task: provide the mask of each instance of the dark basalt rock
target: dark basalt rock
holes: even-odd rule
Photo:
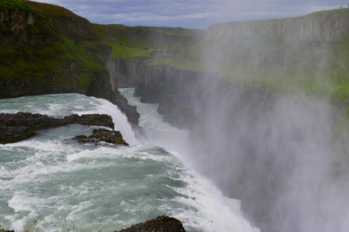
[[[15,114],[0,114],[0,126],[11,127],[27,127],[32,130],[37,130],[57,127],[75,123],[85,125],[105,126],[106,127],[114,128],[114,124],[111,117],[107,115],[94,114],[90,114],[79,116],[75,114],[67,116],[62,119],[50,117],[46,115],[19,112]]]
[[[12,143],[26,139],[36,135],[37,134],[36,132],[31,130],[27,127],[19,126],[21,127],[17,127],[9,126],[11,127],[0,126],[0,143]]]
[[[134,225],[126,229],[122,229],[122,230],[118,232],[170,232],[185,232],[185,230],[181,222],[178,220],[174,218],[166,216],[160,216],[155,219]]]
[[[75,123],[83,125],[91,125],[108,127],[114,129],[114,124],[111,117],[107,115],[91,114],[79,116],[75,114],[65,117],[62,119],[53,118],[46,115],[19,112],[15,114],[0,114],[0,144],[12,143],[20,141],[31,137],[36,135],[38,133],[34,130],[53,128]]]
[[[111,116],[107,115],[93,114],[88,114],[79,116],[75,114],[74,114],[64,118],[63,121],[68,124],[75,123],[77,123],[83,125],[91,125],[108,127],[113,129],[114,128],[114,124],[112,120]]]
[[[92,135],[88,137],[84,135],[80,135],[73,138],[75,139],[82,143],[94,143],[95,145],[102,144],[99,142],[105,142],[109,144],[122,145],[129,146],[129,144],[124,141],[122,136],[120,132],[118,131],[103,129],[94,129]]]

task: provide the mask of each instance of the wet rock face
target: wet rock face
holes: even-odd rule
[[[116,145],[122,145],[129,146],[129,144],[124,141],[122,136],[120,132],[118,131],[102,129],[94,129],[92,135],[88,137],[84,135],[80,135],[73,138],[77,140],[81,143],[93,143],[96,145],[107,145],[111,144]],[[100,142],[104,142],[108,144],[105,144]]]
[[[0,114],[0,144],[12,143],[20,141],[31,137],[37,134],[34,130],[53,128],[75,123],[83,125],[91,125],[108,127],[110,128],[114,128],[114,124],[111,117],[107,115],[92,114],[79,116],[75,114],[65,117],[62,119],[53,118],[46,115],[26,113],[22,112],[19,112],[15,114]]]
[[[160,232],[185,232],[185,230],[181,222],[178,220],[174,218],[166,216],[160,216],[155,219],[134,225],[126,229],[124,229],[118,232],[155,232],[153,231]]]

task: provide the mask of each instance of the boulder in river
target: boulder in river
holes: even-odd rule
[[[88,137],[84,135],[80,135],[73,138],[75,139],[82,143],[93,143],[96,145],[101,144],[101,142],[104,142],[109,144],[130,146],[129,145],[129,144],[124,141],[122,136],[120,132],[118,131],[104,129],[100,128],[101,129],[94,129],[92,135]]]
[[[156,218],[146,222],[133,225],[129,228],[120,230],[119,232],[171,232],[185,232],[185,230],[181,222],[175,218],[166,216],[160,216]]]

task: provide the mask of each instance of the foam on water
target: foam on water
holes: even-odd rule
[[[95,147],[91,145],[82,145],[71,139],[78,134],[89,134],[94,127],[75,125],[54,129],[40,131],[41,135],[15,144],[0,145],[0,225],[19,231],[30,228],[40,231],[101,231],[114,231],[165,214],[180,219],[188,232],[210,231],[223,232],[247,232],[258,231],[243,218],[237,202],[231,199],[225,199],[220,192],[211,183],[183,165],[179,146],[184,144],[185,139],[189,132],[176,129],[161,121],[159,115],[155,115],[152,104],[148,110],[151,117],[147,116],[147,111],[143,112],[141,123],[149,133],[150,141],[156,141],[157,145],[150,143],[138,146],[133,134],[129,134],[128,138],[135,145],[128,147]],[[10,112],[27,111],[35,113],[45,113],[55,117],[63,117],[72,113],[82,114],[89,113],[106,113],[112,116],[117,129],[124,133],[132,132],[126,118],[113,105],[106,101],[76,94],[61,94],[4,100],[0,100],[1,112]],[[172,144],[165,140],[173,140],[175,145]],[[178,151],[177,157],[174,153],[168,151]],[[146,109],[150,105],[143,105]],[[163,144],[164,149],[158,145]],[[24,110],[20,106],[25,105]]]

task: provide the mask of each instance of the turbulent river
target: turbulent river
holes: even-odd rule
[[[72,114],[88,114],[95,113],[112,115],[116,130],[121,131],[130,147],[96,147],[92,145],[81,145],[71,138],[77,135],[90,135],[95,127],[73,125],[52,129],[39,131],[40,135],[24,141],[12,144],[0,145],[0,228],[13,229],[18,232],[25,229],[36,231],[113,231],[128,227],[133,224],[164,215],[175,217],[182,221],[187,232],[201,231],[214,232],[259,232],[244,219],[237,200],[225,198],[217,188],[196,172],[186,160],[186,144],[189,131],[177,129],[162,121],[162,116],[157,114],[157,104],[141,104],[138,98],[132,97],[133,89],[121,89],[121,93],[127,97],[131,105],[136,105],[141,115],[139,124],[144,128],[148,135],[148,141],[137,141],[126,118],[117,107],[105,100],[77,94],[63,94],[34,96],[0,100],[0,113],[33,112],[60,118]]]

